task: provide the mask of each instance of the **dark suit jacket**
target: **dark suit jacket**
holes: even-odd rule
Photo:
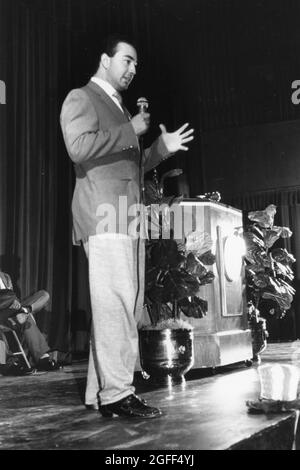
[[[61,125],[65,143],[69,155],[75,165],[76,181],[72,204],[74,242],[86,241],[89,236],[99,233],[99,221],[101,220],[100,205],[109,204],[115,208],[117,226],[115,231],[125,233],[130,222],[128,217],[120,223],[118,218],[119,196],[127,196],[127,207],[141,202],[141,188],[143,177],[143,172],[151,169],[169,154],[161,138],[157,139],[151,147],[146,150],[142,162],[140,162],[139,142],[131,124],[126,116],[106,93],[95,83],[90,81],[85,87],[70,91],[63,104],[61,114]]]
[[[0,272],[0,277],[4,285],[4,289],[0,287],[0,324],[5,322],[7,319],[15,314],[15,310],[8,307],[12,304],[14,300],[18,300],[16,295],[13,290],[13,287],[11,279],[9,275],[1,271]],[[4,294],[1,297],[1,291]]]

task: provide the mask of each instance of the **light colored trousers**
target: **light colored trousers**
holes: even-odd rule
[[[30,306],[33,314],[37,313],[38,312],[43,308],[45,307],[48,302],[50,298],[50,296],[48,292],[44,290],[39,290],[33,294],[21,300],[21,305],[24,306]]]
[[[88,259],[90,292],[92,312],[92,322],[87,384],[85,398],[85,404],[97,404],[99,399],[101,405],[112,403],[124,398],[134,392],[133,381],[134,372],[138,351],[138,335],[137,324],[142,314],[144,297],[144,277],[145,255],[144,240],[135,238],[126,235],[110,234],[91,236],[84,246]]]

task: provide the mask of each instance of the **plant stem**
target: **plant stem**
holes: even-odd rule
[[[178,301],[175,299],[173,302],[173,318],[174,320],[179,319],[179,314]]]

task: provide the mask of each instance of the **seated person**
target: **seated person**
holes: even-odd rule
[[[49,294],[43,290],[39,291],[33,295],[20,301],[14,292],[12,282],[10,276],[0,270],[0,324],[15,329],[20,339],[24,349],[28,351],[33,367],[41,371],[51,371],[59,369],[59,365],[49,355],[50,348],[44,336],[39,329],[34,318],[33,314],[43,308],[49,300]]]

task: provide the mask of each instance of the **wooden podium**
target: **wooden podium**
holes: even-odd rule
[[[194,326],[194,368],[207,367],[215,367],[252,359],[252,350],[251,331],[248,326],[245,293],[245,282],[243,262],[242,215],[241,211],[223,204],[195,199],[186,199],[181,204],[183,211],[183,230],[186,235],[191,229],[203,232],[211,237],[213,242],[212,251],[216,256],[216,263],[208,268],[213,270],[215,277],[213,283],[201,287],[199,296],[208,301],[208,311],[206,316],[201,319],[188,318],[187,320]]]

